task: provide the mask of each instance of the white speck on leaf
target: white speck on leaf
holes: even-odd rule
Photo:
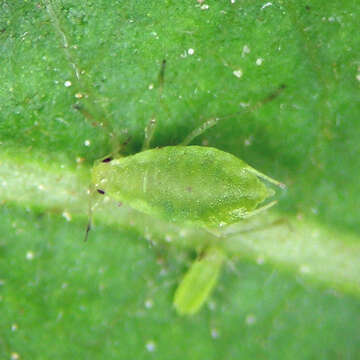
[[[318,209],[316,208],[311,208],[311,212],[316,215],[318,214]]]
[[[63,311],[60,311],[57,316],[56,320],[57,322],[61,320],[63,316]]]
[[[240,69],[236,70],[234,70],[233,73],[233,75],[237,77],[237,78],[241,78],[243,74],[242,70]]]
[[[72,85],[71,81],[68,80],[64,82],[64,86],[66,87],[70,87]]]
[[[247,315],[245,320],[246,324],[250,326],[251,325],[255,324],[256,320],[256,319],[255,315],[251,314],[248,314],[250,315]]]
[[[147,350],[147,351],[152,352],[154,352],[156,348],[156,345],[154,341],[148,341],[145,346]]]
[[[193,55],[195,52],[196,51],[192,48],[189,48],[187,52],[188,52],[189,55]]]
[[[208,10],[209,9],[209,5],[205,4],[204,4],[200,7],[202,11],[203,10]]]
[[[63,211],[62,215],[67,221],[71,221],[72,218],[70,213],[66,211]]]
[[[60,117],[57,117],[54,119],[60,123],[65,124],[63,125],[69,126],[69,123],[67,121]]]
[[[261,8],[261,10],[266,9],[264,8],[274,5],[270,2],[268,2],[264,4]]]
[[[306,274],[310,273],[310,267],[308,265],[304,264],[305,265],[301,265],[300,270],[300,271],[302,274]]]
[[[213,311],[214,310],[216,309],[216,303],[213,301],[209,301],[207,305],[209,309]]]
[[[90,140],[85,140],[84,143],[85,146],[89,147],[91,144]]]
[[[256,61],[256,65],[258,66],[262,65],[263,61],[263,58],[258,58]]]
[[[246,56],[245,55],[250,53],[251,51],[248,45],[244,45],[243,48],[242,53],[242,57]]]
[[[253,137],[251,136],[249,137],[244,140],[244,144],[245,146],[249,146],[251,145],[253,141]]]
[[[213,328],[212,330],[211,328],[211,335],[213,339],[215,339],[219,338],[220,335],[217,329]]]
[[[76,163],[80,164],[81,163],[85,160],[85,159],[81,157],[77,157],[76,159]]]
[[[32,251],[28,251],[26,254],[26,259],[30,261],[33,260],[35,255],[34,254]]]

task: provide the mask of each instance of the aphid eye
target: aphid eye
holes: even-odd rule
[[[97,189],[97,192],[100,194],[104,195],[105,193],[106,192],[100,189]]]
[[[112,157],[108,157],[102,160],[103,163],[107,163],[113,160],[113,158]]]

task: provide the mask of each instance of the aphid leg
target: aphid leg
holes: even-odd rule
[[[113,145],[113,149],[112,154],[109,155],[103,158],[102,162],[107,162],[112,160],[116,157],[117,158],[122,156],[122,152],[124,151],[126,147],[129,143],[131,139],[131,136],[129,136],[121,143],[119,143],[118,138],[114,138]],[[104,160],[109,160],[107,161]]]
[[[205,132],[210,128],[216,125],[219,121],[223,119],[224,118],[212,118],[206,121],[197,128],[192,131],[179,145],[187,146],[190,143],[197,137]]]
[[[105,109],[103,114],[101,114],[95,110],[90,112],[88,109],[93,107],[88,102],[86,107],[79,103],[73,105],[73,108],[80,112],[88,123],[95,127],[99,127],[106,131],[106,134],[109,138],[109,143],[111,144],[112,152],[112,156],[116,156],[120,153],[124,146],[124,144],[119,144],[119,137],[115,133],[109,121],[105,120],[104,113],[105,115]],[[101,121],[96,121],[97,118],[104,119]],[[129,143],[126,139],[125,144]]]
[[[156,128],[157,122],[155,116],[152,116],[152,117],[149,121],[145,129],[145,136],[143,145],[142,149],[143,151],[149,149],[151,141],[153,137]],[[166,64],[166,60],[163,60],[162,62],[160,71],[158,77],[158,91],[159,101],[161,105],[162,103],[162,96],[164,84],[164,79]]]
[[[88,190],[88,221],[86,229],[84,238],[84,242],[86,242],[88,238],[89,233],[92,227],[92,194],[93,190],[91,184]]]
[[[276,204],[278,202],[275,200],[261,207],[254,210],[247,214],[243,215],[242,214],[242,218],[248,218],[259,214],[265,211]]]
[[[192,131],[179,145],[185,146],[192,142],[195,138],[199,136],[217,124],[220,120],[224,120],[238,115],[251,112],[255,110],[261,106],[273,100],[280,94],[282,90],[284,90],[286,86],[282,84],[277,90],[273,92],[261,101],[246,110],[242,110],[226,116],[221,117],[217,117],[207,120],[197,128]]]
[[[142,151],[149,149],[151,140],[152,140],[155,130],[157,123],[156,118],[151,118],[146,127],[144,133],[145,131],[145,136]]]
[[[225,234],[227,241],[233,237],[234,237],[240,234],[245,234],[255,232],[262,231],[275,227],[285,225],[287,226],[289,231],[292,231],[292,227],[291,224],[287,218],[283,217],[261,224],[251,224],[250,226],[246,226],[238,224],[238,226],[234,228],[230,229]],[[241,229],[238,228],[241,226]]]
[[[279,226],[284,224],[288,226],[289,230],[292,230],[291,223],[290,225],[289,220],[283,217],[284,218],[279,218],[270,222],[264,224],[258,225],[251,227],[246,228],[242,230],[239,230],[235,232],[227,234],[230,236],[237,234],[241,234],[254,232],[266,230],[273,227]]]
[[[223,236],[223,235],[222,231],[217,228],[207,227],[204,229],[209,233],[217,238],[219,238]]]
[[[264,174],[258,171],[250,166],[249,165],[246,169],[250,172],[259,177],[283,189],[286,189],[286,185]]]
[[[161,67],[158,78],[159,86],[159,94],[160,98],[161,98],[163,90],[164,84],[164,80],[166,65],[166,61],[164,58],[161,65]]]
[[[88,221],[86,229],[84,238],[84,242],[86,242],[88,238],[90,230],[92,229],[93,219],[93,209],[94,205],[93,203],[93,199],[96,194],[96,191],[92,184],[91,186],[90,184],[88,191]]]

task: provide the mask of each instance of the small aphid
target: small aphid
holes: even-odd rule
[[[182,315],[193,315],[198,311],[209,296],[216,284],[225,258],[225,253],[219,248],[213,247],[206,250],[203,256],[200,256],[192,265],[182,280],[175,293],[174,300],[174,305],[178,313]]]
[[[274,190],[265,185],[260,178],[281,187],[285,186],[253,168],[236,156],[212,147],[189,145],[193,140],[224,118],[215,118],[208,120],[188,135],[180,145],[149,149],[156,125],[156,118],[152,117],[145,130],[145,138],[143,150],[137,154],[119,158],[106,157],[96,162],[92,170],[92,193],[106,194],[110,197],[148,215],[184,226],[197,226],[215,233],[225,226],[257,214],[274,205],[276,200],[263,204],[265,200],[274,195]],[[205,250],[200,258],[195,261],[177,289],[174,300],[175,307],[180,314],[193,314],[198,311],[209,296],[217,281],[225,256],[221,249],[213,246]],[[164,60],[159,77],[159,88],[162,92],[165,64]],[[265,99],[267,103],[278,95],[279,90]],[[86,230],[86,238],[91,226],[91,220]]]

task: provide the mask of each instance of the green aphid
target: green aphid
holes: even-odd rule
[[[211,147],[188,146],[194,139],[224,118],[214,118],[207,121],[188,135],[180,145],[152,149],[148,149],[156,126],[156,121],[152,119],[145,130],[145,138],[143,151],[131,156],[115,158],[108,157],[97,162],[92,170],[92,189],[126,204],[139,211],[154,217],[184,226],[196,226],[207,230],[213,234],[219,234],[222,227],[257,214],[274,205],[276,201],[263,204],[265,200],[274,195],[274,191],[263,183],[260,178],[281,187],[285,186],[256,170],[234,155]],[[194,314],[199,310],[209,296],[217,281],[225,256],[223,250],[216,246],[202,249],[202,254],[192,265],[180,284],[175,294],[174,305],[180,314]],[[165,61],[160,72],[160,90],[162,89]],[[275,98],[273,93],[268,99]]]
[[[205,228],[212,228],[219,227],[237,222],[271,206],[273,203],[257,208],[266,199],[274,195],[274,191],[259,180],[259,177],[278,183],[257,171],[238,158],[228,153],[211,147],[191,146],[168,146],[162,148],[147,150],[131,156],[123,157],[110,161],[98,163],[92,170],[92,182],[97,191],[105,194],[146,214],[183,225],[193,225]]]
[[[220,248],[212,247],[207,249],[204,254],[199,256],[194,262],[183,278],[175,293],[174,300],[174,305],[178,313],[182,315],[192,315],[199,311],[199,310],[211,293],[217,282],[221,271],[222,266],[226,257],[223,251]]]

